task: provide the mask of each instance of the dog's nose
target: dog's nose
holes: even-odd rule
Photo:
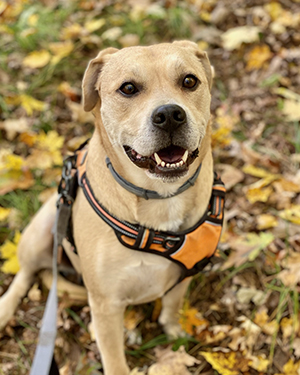
[[[186,123],[186,114],[182,107],[173,104],[171,105],[164,105],[159,107],[155,109],[152,115],[152,121],[153,125],[167,132],[172,132],[182,125]]]

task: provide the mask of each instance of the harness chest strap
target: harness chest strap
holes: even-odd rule
[[[181,279],[195,274],[202,270],[216,250],[221,234],[222,229],[225,195],[225,188],[223,183],[219,177],[215,174],[211,198],[207,210],[201,219],[190,229],[178,233],[155,231],[137,224],[134,224],[123,221],[110,214],[99,202],[95,196],[86,174],[87,150],[83,149],[78,152],[77,159],[78,182],[84,193],[88,201],[94,210],[114,231],[119,241],[128,248],[135,250],[156,254],[164,257],[178,264],[183,271]]]

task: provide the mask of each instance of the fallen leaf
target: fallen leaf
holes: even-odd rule
[[[17,246],[20,239],[21,235],[19,231],[16,231],[15,235],[12,241],[8,240],[0,247],[0,253],[2,258],[6,260],[4,262],[1,267],[1,271],[5,273],[16,274],[19,270],[20,268],[17,256]]]
[[[287,116],[288,121],[294,122],[295,121],[299,121],[300,119],[300,101],[296,101],[287,99],[285,100],[284,101],[283,114]]]
[[[130,311],[125,313],[124,321],[124,325],[127,330],[134,330],[137,326],[145,317],[141,312],[141,310],[131,309]]]
[[[261,46],[256,46],[246,55],[246,59],[247,63],[246,70],[250,71],[264,67],[266,62],[271,59],[272,55],[271,51],[268,45],[263,45]]]
[[[203,318],[199,311],[195,308],[190,308],[189,305],[186,305],[181,312],[179,320],[179,322],[183,330],[187,333],[191,335],[196,336],[197,334],[197,328],[199,334],[199,327],[203,328],[202,329],[206,328],[209,324],[207,320]]]
[[[5,130],[7,138],[7,139],[11,141],[15,138],[16,134],[25,132],[29,130],[29,126],[28,121],[26,118],[21,118],[19,119],[8,119],[2,122],[0,122],[0,129],[1,129]]]
[[[103,18],[99,18],[101,19],[93,20],[86,21],[84,25],[84,29],[91,33],[99,29],[106,24],[106,20]]]
[[[182,345],[177,351],[172,351],[171,346],[165,349],[156,348],[154,349],[156,358],[158,362],[150,366],[148,373],[148,375],[192,375],[187,369],[187,367],[195,365],[200,363],[200,361],[186,353]]]
[[[270,318],[267,313],[267,309],[264,305],[258,312],[256,312],[254,319],[254,323],[261,328],[262,332],[270,336],[272,336],[278,331],[279,325],[277,321],[275,320],[270,321]]]
[[[240,169],[236,168],[231,165],[227,164],[218,164],[218,170],[220,174],[225,185],[227,191],[239,183],[244,179],[244,174]]]
[[[284,219],[298,225],[300,225],[300,205],[294,205],[280,212],[279,211],[279,216],[283,219]]]
[[[273,234],[268,232],[262,232],[258,234],[250,232],[245,235],[237,238],[233,238],[229,240],[230,247],[234,250],[229,256],[225,263],[223,264],[222,269],[226,269],[233,266],[237,267],[241,265],[247,261],[253,261],[259,254],[259,253],[273,242],[274,238]]]
[[[31,96],[24,94],[21,95],[17,97],[20,105],[24,108],[27,114],[27,115],[31,116],[33,113],[33,111],[40,111],[38,112],[44,111],[48,108],[47,107],[46,103],[43,102],[36,99]]]
[[[257,371],[261,373],[263,372],[264,374],[268,369],[269,364],[270,366],[270,360],[266,358],[265,354],[263,354],[256,357],[257,356],[251,355],[247,356],[248,359],[250,359],[249,366]]]
[[[242,44],[243,43],[252,43],[258,41],[259,39],[260,28],[256,26],[242,26],[240,27],[232,28],[222,34],[221,37],[223,43],[223,47],[228,50],[231,51],[235,49],[238,49]]]
[[[267,202],[269,198],[273,191],[272,187],[268,186],[270,187],[260,188],[248,188],[246,191],[246,197],[251,204],[252,204],[256,202]]]
[[[276,217],[270,214],[260,214],[262,215],[258,215],[256,219],[257,225],[257,229],[259,230],[263,230],[275,227],[278,225],[278,221]]]
[[[37,68],[41,68],[47,65],[50,61],[51,57],[50,53],[46,50],[41,50],[39,51],[34,51],[32,52],[24,58],[23,62],[23,66],[28,67],[33,69]]]
[[[8,217],[11,211],[11,209],[10,208],[6,208],[0,207],[0,222],[3,221],[5,221]]]
[[[59,42],[51,43],[49,44],[49,48],[53,55],[54,55],[51,59],[51,63],[52,65],[56,65],[60,60],[67,56],[73,51],[74,47],[74,43],[70,41],[66,41],[64,42]]]
[[[244,358],[242,354],[238,352],[231,352],[225,353],[220,351],[218,352],[214,352],[210,353],[206,352],[199,352],[213,368],[221,375],[239,375],[244,372],[249,370],[249,360]]]
[[[283,369],[283,373],[277,373],[274,375],[299,375],[300,367],[300,361],[294,363],[293,359],[291,359],[284,365]]]

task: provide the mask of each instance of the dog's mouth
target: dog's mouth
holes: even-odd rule
[[[124,146],[124,150],[131,161],[137,166],[141,168],[147,169],[149,172],[157,175],[161,175],[165,177],[179,177],[187,172],[188,168],[193,162],[197,157],[199,153],[198,149],[197,149],[190,153],[185,149],[179,146],[171,145],[154,153],[150,156],[144,156],[138,153],[132,148],[128,146]]]

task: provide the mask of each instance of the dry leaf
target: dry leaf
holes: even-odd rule
[[[298,225],[300,225],[300,205],[294,205],[280,212],[279,211],[279,216],[283,219],[284,219]]]
[[[131,310],[125,313],[124,321],[124,325],[127,330],[134,330],[141,321],[145,318],[144,314],[142,314],[141,310],[139,310],[131,309]]]
[[[186,368],[195,364],[201,363],[195,358],[186,353],[182,345],[176,352],[172,351],[171,347],[164,349],[155,348],[155,354],[158,362],[150,366],[148,373],[148,375],[192,375]]]
[[[240,169],[236,168],[231,165],[227,164],[218,164],[217,168],[225,185],[227,191],[239,183],[244,179],[244,174]]]
[[[284,365],[283,369],[283,373],[278,374],[277,372],[275,375],[299,375],[300,367],[300,361],[294,363],[293,359],[291,359]]]
[[[5,221],[8,217],[11,211],[11,209],[10,208],[6,208],[0,207],[0,222],[3,221]]]
[[[238,49],[242,44],[243,43],[252,43],[258,41],[259,39],[260,28],[255,26],[242,26],[240,27],[232,28],[225,32],[221,35],[221,38],[223,42],[223,47],[228,50],[231,51],[235,49]]]
[[[278,225],[278,221],[276,217],[270,214],[260,214],[262,215],[258,215],[256,219],[257,223],[257,229],[259,230],[263,230],[275,227]]]
[[[28,67],[33,69],[37,68],[41,68],[47,65],[49,62],[51,58],[51,57],[50,53],[46,50],[42,50],[38,51],[34,51],[32,52],[24,58],[23,62],[23,66]]]
[[[226,262],[223,264],[222,269],[226,269],[233,266],[237,267],[249,260],[252,261],[259,255],[259,253],[273,242],[274,238],[273,234],[266,232],[262,232],[258,234],[250,232],[242,237],[234,238],[230,239],[229,242],[230,247],[234,250],[230,255]]]
[[[244,372],[249,370],[249,360],[244,358],[242,354],[238,352],[230,352],[226,353],[218,351],[220,352],[207,353],[209,352],[200,352],[200,353],[220,375],[239,375]]]
[[[19,231],[18,230],[15,234],[14,239],[11,241],[7,240],[0,248],[0,252],[1,256],[5,260],[1,268],[0,268],[3,273],[5,273],[16,274],[19,270],[20,268],[17,256],[17,246],[19,242],[21,235]]]
[[[246,70],[251,71],[256,69],[260,69],[264,66],[267,61],[271,59],[272,55],[271,51],[268,45],[264,45],[260,46],[257,46],[252,49],[246,56],[247,66],[246,65]]]
[[[190,308],[188,304],[182,310],[180,315],[179,322],[183,330],[188,334],[196,336],[199,331],[199,327],[201,327],[201,330],[207,328],[209,324],[209,322],[205,319],[202,316],[196,308]]]
[[[25,132],[29,130],[29,126],[28,121],[26,118],[21,118],[19,119],[8,119],[2,122],[0,122],[0,129],[2,129],[6,131],[6,135],[7,139],[11,141],[12,140],[14,139],[17,133],[21,133]]]

